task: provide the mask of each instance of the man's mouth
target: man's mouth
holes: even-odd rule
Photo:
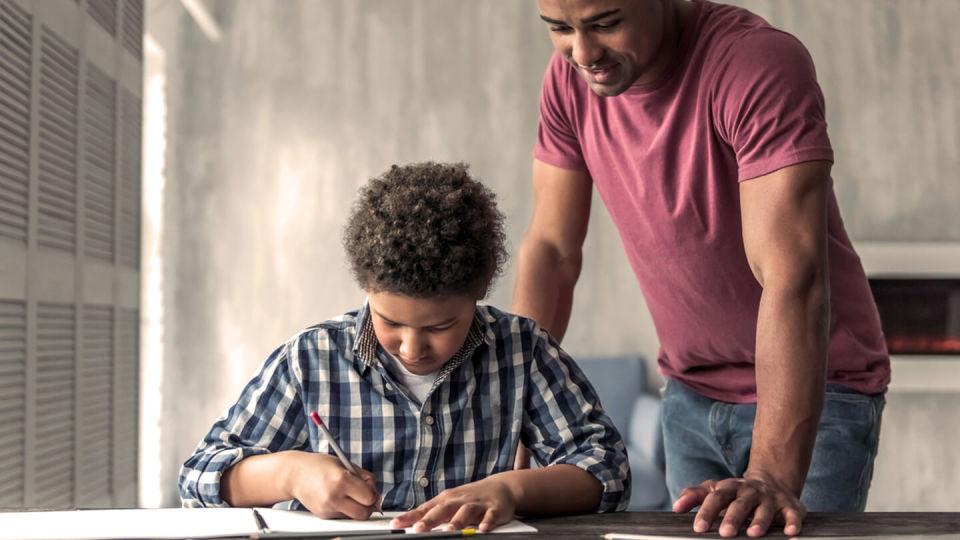
[[[580,67],[581,70],[589,82],[599,84],[609,84],[615,77],[618,66],[619,65],[615,63],[597,67]]]

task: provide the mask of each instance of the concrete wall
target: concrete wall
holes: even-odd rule
[[[551,48],[532,1],[358,0],[283,2],[259,0],[204,2],[222,32],[218,42],[206,38],[178,1],[148,1],[147,31],[164,50],[166,85],[166,186],[159,223],[163,300],[157,307],[163,330],[162,377],[156,383],[161,396],[158,449],[160,468],[143,481],[146,489],[154,485],[162,504],[176,504],[176,471],[210,424],[234,399],[255,368],[274,347],[302,327],[358,306],[363,296],[348,274],[340,245],[340,230],[357,187],[393,163],[427,159],[468,161],[474,172],[496,191],[508,221],[509,249],[515,252],[531,210],[530,155],[536,127],[538,87]],[[852,234],[861,239],[960,239],[960,216],[947,212],[960,194],[953,167],[957,156],[957,34],[946,25],[958,15],[956,2],[790,1],[748,3],[805,40],[815,56],[827,98],[832,137],[838,151],[837,188]],[[653,357],[657,338],[607,213],[596,200],[586,250],[586,263],[565,345],[576,357],[635,352]],[[495,305],[509,306],[513,261],[488,300]]]

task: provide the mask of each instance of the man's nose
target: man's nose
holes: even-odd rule
[[[601,59],[603,55],[602,47],[586,32],[576,32],[572,39],[572,45],[571,58],[578,66],[585,67],[590,67],[598,63]]]

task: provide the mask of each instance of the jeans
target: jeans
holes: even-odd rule
[[[661,424],[663,430],[667,485],[672,501],[676,499],[685,487],[697,485],[706,480],[743,476],[748,464],[757,404],[740,404],[717,401],[701,395],[676,380],[667,379],[661,407]],[[808,511],[864,511],[878,445],[881,417],[886,398],[881,394],[864,395],[837,385],[828,384],[812,457],[801,499]]]

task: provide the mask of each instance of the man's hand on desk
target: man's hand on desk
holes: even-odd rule
[[[513,519],[516,507],[515,498],[509,487],[495,475],[482,480],[446,490],[418,507],[397,517],[392,521],[391,526],[398,528],[414,527],[417,532],[429,531],[438,526],[446,524],[452,529],[461,529],[476,525],[481,532],[486,532]]]
[[[785,536],[799,535],[802,522],[806,515],[806,508],[791,491],[768,476],[748,471],[743,478],[731,478],[723,480],[708,480],[699,485],[686,488],[672,506],[674,512],[683,513],[700,506],[694,520],[693,530],[699,533],[708,531],[722,512],[724,512],[718,533],[723,537],[733,537],[738,535],[741,526],[748,518],[752,518],[746,534],[751,537],[759,537],[766,534],[771,524],[776,520],[783,520]]]

